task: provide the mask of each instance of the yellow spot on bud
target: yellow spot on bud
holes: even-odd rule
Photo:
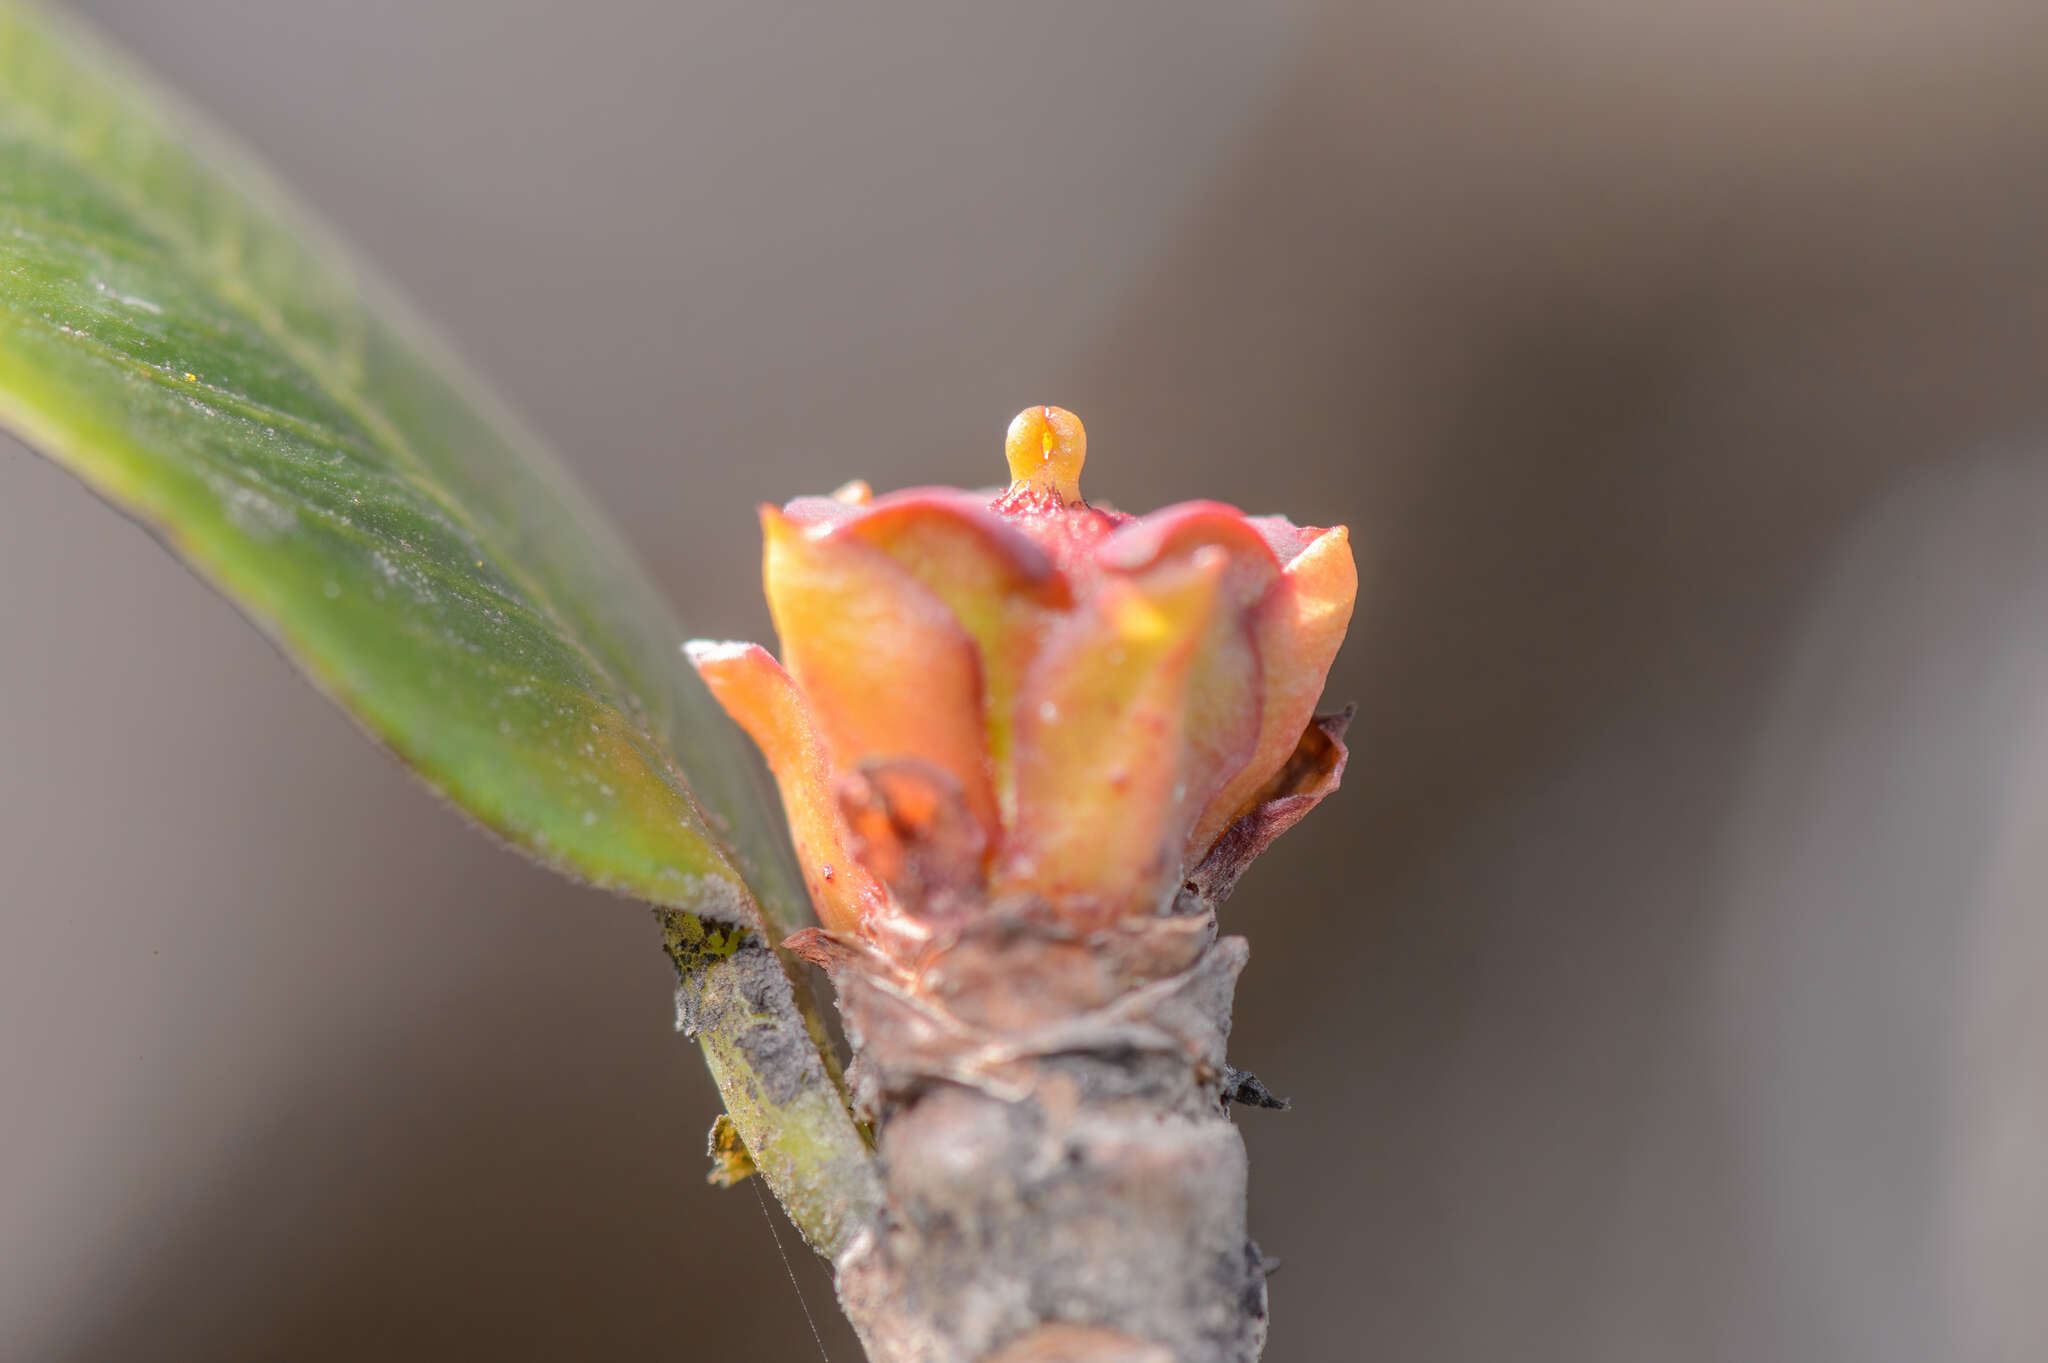
[[[1133,596],[1117,603],[1113,615],[1117,635],[1128,643],[1140,646],[1155,643],[1168,635],[1173,623],[1169,616],[1155,605],[1139,596]]]
[[[1055,494],[1064,504],[1080,503],[1079,477],[1086,457],[1086,434],[1081,422],[1074,414],[1059,407],[1042,406],[1025,409],[1010,424],[1006,438],[1006,456],[1013,481],[1012,492],[1027,487],[1036,492]]]

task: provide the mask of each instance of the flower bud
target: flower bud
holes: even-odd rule
[[[876,497],[862,484],[763,511],[766,591],[782,649],[780,664],[755,645],[691,643],[690,657],[721,703],[762,749],[776,778],[819,919],[827,931],[903,960],[964,916],[999,911],[1089,930],[1169,912],[1186,886],[1219,900],[1247,861],[1335,786],[1343,768],[1342,721],[1315,721],[1314,708],[1351,614],[1357,583],[1345,528],[1315,529],[1197,501],[1136,518],[1084,502],[1078,486],[1087,446],[1081,422],[1062,408],[1031,407],[1011,422],[1005,446],[1013,482],[997,496],[930,487]]]

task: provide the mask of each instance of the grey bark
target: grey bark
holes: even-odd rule
[[[1243,938],[1217,939],[1211,913],[1076,935],[1054,926],[997,919],[966,930],[910,980],[843,956],[831,964],[852,1043],[855,1107],[876,1126],[884,1206],[836,1257],[840,1298],[875,1363],[1243,1363],[1258,1358],[1266,1332],[1265,1262],[1246,1232],[1247,1156],[1228,1112],[1226,1046],[1234,982],[1248,955]]]

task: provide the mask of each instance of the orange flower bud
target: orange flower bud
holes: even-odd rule
[[[1080,420],[1060,408],[1030,407],[1012,422],[1005,445],[1013,483],[998,496],[925,488],[875,498],[864,483],[763,511],[766,591],[782,645],[782,666],[754,646],[692,643],[689,655],[720,701],[765,752],[778,783],[822,925],[898,956],[917,948],[946,920],[993,905],[1086,929],[1167,911],[1190,878],[1217,899],[1249,858],[1335,786],[1342,769],[1341,721],[1315,721],[1313,710],[1351,614],[1357,581],[1345,529],[1308,529],[1207,501],[1134,517],[1086,504],[1078,488],[1087,442]]]

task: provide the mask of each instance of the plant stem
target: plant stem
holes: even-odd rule
[[[839,1070],[800,978],[753,932],[711,924],[681,911],[660,911],[665,950],[678,971],[677,1027],[697,1040],[749,1157],[809,1244],[829,1257],[838,1255],[860,1229],[876,1220],[882,1195],[873,1152],[849,1110]]]
[[[1041,934],[1016,923],[994,923],[955,942],[913,982],[842,961],[833,974],[854,1050],[853,1085],[860,1111],[875,1120],[886,1211],[836,1255],[839,1294],[874,1363],[1254,1363],[1266,1338],[1266,1261],[1246,1234],[1247,1152],[1227,1111],[1225,1047],[1234,981],[1247,955],[1242,938],[1213,939],[1213,919],[1153,920],[1115,942]]]

